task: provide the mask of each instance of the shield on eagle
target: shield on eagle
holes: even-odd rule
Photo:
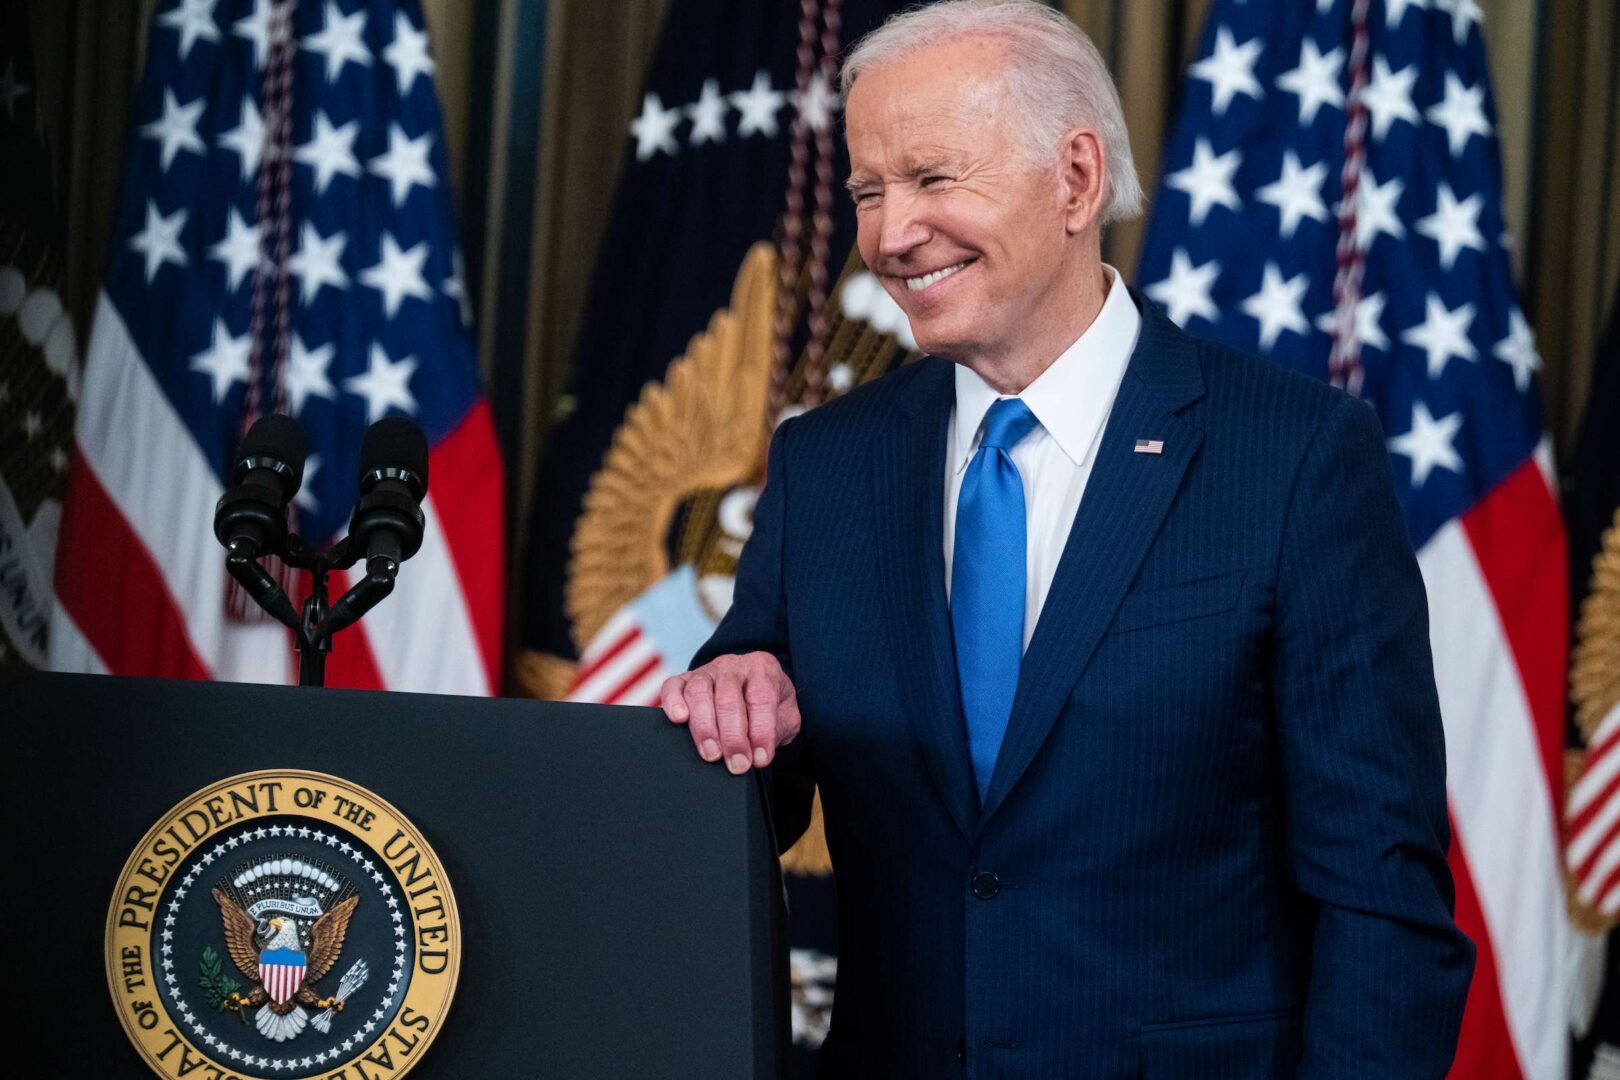
[[[301,951],[284,948],[262,950],[260,957],[260,976],[265,990],[272,1002],[278,1005],[284,1005],[291,1000],[302,986],[306,969],[306,955]]]

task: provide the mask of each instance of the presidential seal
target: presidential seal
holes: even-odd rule
[[[436,856],[413,825],[385,800],[345,780],[314,772],[273,770],[243,774],[214,784],[179,803],[151,828],[126,863],[111,902],[106,928],[105,960],[111,994],[121,1022],[145,1062],[161,1076],[237,1080],[250,1078],[376,1080],[401,1076],[422,1058],[442,1026],[455,989],[461,953],[459,921],[451,887]]]

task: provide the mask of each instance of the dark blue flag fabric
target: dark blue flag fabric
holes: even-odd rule
[[[1466,0],[1216,0],[1187,79],[1138,273],[1145,294],[1193,333],[1267,354],[1277,361],[1342,385],[1374,406],[1386,431],[1394,483],[1428,588],[1436,676],[1445,723],[1458,921],[1480,949],[1454,1076],[1564,1077],[1568,1038],[1563,970],[1567,939],[1561,849],[1563,682],[1567,652],[1563,534],[1543,450],[1536,349],[1515,294],[1502,210],[1502,176],[1479,4]],[[1620,902],[1601,831],[1571,854],[1593,902]]]
[[[401,573],[384,619],[369,619],[336,641],[327,674],[331,685],[484,694],[493,692],[500,655],[504,582],[501,465],[465,319],[433,58],[419,0],[164,0],[153,15],[144,73],[131,104],[131,128],[104,281],[89,342],[63,533],[51,662],[58,668],[156,676],[290,682],[293,656],[286,631],[232,602],[212,525],[213,503],[231,482],[231,458],[247,425],[268,411],[293,415],[308,435],[310,454],[296,501],[297,530],[318,546],[342,536],[357,495],[359,451],[367,426],[386,415],[408,415],[423,427],[431,449],[424,546]]]
[[[773,424],[887,370],[914,348],[903,315],[853,255],[853,208],[845,193],[836,57],[903,0],[672,0],[638,111],[624,118],[624,153],[619,184],[573,355],[568,412],[550,435],[532,502],[519,682],[530,694],[602,702],[654,704],[662,680],[685,667],[729,606],[737,556],[748,534]],[[814,1046],[826,1032],[834,967],[827,855],[818,824],[788,858],[795,911],[795,1032],[802,1045]]]

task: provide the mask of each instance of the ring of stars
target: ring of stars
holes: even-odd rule
[[[169,899],[156,953],[162,956],[163,992],[172,1000],[173,1010],[181,1022],[207,1051],[229,1061],[279,1071],[303,1069],[341,1060],[349,1050],[366,1044],[366,1038],[388,1017],[390,1008],[403,998],[401,992],[409,947],[400,901],[387,877],[367,855],[366,849],[347,843],[339,835],[312,828],[275,825],[241,833],[215,843],[193,864]],[[373,881],[389,910],[395,940],[393,965],[380,1003],[354,1034],[316,1054],[272,1059],[239,1049],[202,1026],[196,1013],[185,1001],[173,960],[172,929],[178,918],[179,904],[209,866],[236,848],[247,834],[257,839],[284,835],[321,841],[335,852],[347,855],[359,868],[359,875]]]

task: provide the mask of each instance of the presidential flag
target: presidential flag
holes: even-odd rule
[[[309,435],[311,450],[295,509],[297,531],[318,545],[342,536],[356,497],[359,447],[367,425],[386,415],[408,415],[423,426],[431,447],[426,539],[384,604],[336,641],[327,672],[332,685],[485,694],[497,688],[503,594],[502,468],[477,378],[458,263],[433,60],[419,0],[164,0],[152,21],[144,75],[135,93],[122,187],[104,282],[89,342],[57,577],[60,606],[52,636],[52,665],[73,670],[250,681],[291,682],[294,668],[288,631],[233,602],[211,524],[235,448],[250,421],[270,410],[291,413]]]
[[[1471,0],[1216,0],[1188,78],[1140,268],[1145,293],[1192,333],[1254,350],[1343,386],[1373,404],[1383,421],[1398,495],[1428,591],[1434,663],[1446,736],[1457,919],[1479,949],[1454,1076],[1564,1078],[1568,1033],[1564,961],[1568,939],[1560,845],[1561,755],[1567,644],[1564,534],[1553,492],[1537,394],[1538,353],[1515,295],[1502,213],[1502,173],[1478,4]]]
[[[79,361],[74,325],[62,302],[61,234],[50,161],[40,125],[25,9],[12,4],[0,9],[0,674],[46,666],[49,619],[53,604],[52,575],[72,430]]]
[[[769,435],[777,422],[887,371],[916,348],[902,312],[853,255],[854,219],[838,122],[837,63],[841,51],[909,0],[672,0],[637,114],[625,117],[622,172],[574,352],[568,414],[551,433],[534,496],[518,684],[534,696],[626,704],[656,704],[662,680],[683,670],[729,607],[737,557],[751,529]],[[830,864],[818,819],[785,860],[794,910],[793,1031],[801,1047],[817,1047],[828,1030],[836,963]]]
[[[1620,919],[1620,300],[1617,296],[1596,355],[1589,397],[1566,488],[1565,513],[1570,535],[1571,604],[1577,613],[1570,683],[1576,741],[1581,748],[1572,755],[1579,767],[1566,807],[1568,850],[1580,900],[1578,923],[1585,932],[1575,1020],[1575,1075],[1597,1080],[1620,1079],[1620,948],[1616,948],[1615,925]]]
[[[538,696],[639,704],[655,703],[661,681],[684,667],[730,605],[730,570],[748,532],[768,429],[783,413],[844,390],[893,363],[897,334],[909,341],[905,320],[869,274],[844,274],[854,237],[853,209],[840,183],[847,173],[838,126],[837,57],[904,0],[676,0],[670,6],[637,115],[625,117],[622,172],[575,348],[567,414],[549,436],[532,506],[519,684]],[[874,333],[833,340],[844,318]]]

